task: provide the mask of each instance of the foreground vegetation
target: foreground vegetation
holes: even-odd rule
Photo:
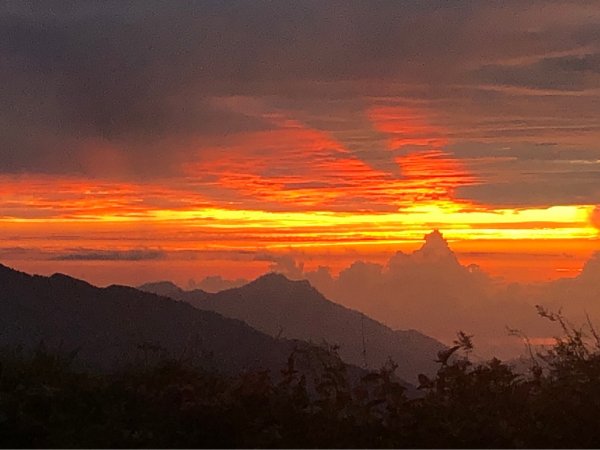
[[[170,360],[152,364],[142,361],[134,368],[111,373],[95,373],[75,369],[71,358],[52,354],[42,348],[27,356],[20,352],[3,353],[0,377],[0,439],[3,447],[308,447],[407,447],[584,448],[600,446],[600,342],[593,328],[588,341],[582,332],[566,326],[561,317],[545,313],[547,317],[562,323],[565,334],[550,351],[532,358],[531,371],[523,376],[498,360],[474,365],[468,358],[472,346],[469,336],[460,334],[455,347],[438,356],[440,367],[436,377],[420,376],[419,396],[409,395],[394,375],[394,365],[390,363],[377,372],[353,374],[335,357],[294,352],[280,375],[257,372],[230,377],[208,372],[188,362]]]

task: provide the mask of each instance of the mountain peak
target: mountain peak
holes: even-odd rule
[[[257,280],[261,279],[264,280],[269,280],[285,282],[286,281],[292,281],[283,274],[279,272],[268,272],[258,277]]]
[[[155,282],[149,282],[144,284],[140,286],[140,288],[145,287],[150,287],[164,289],[177,290],[181,289],[176,284],[170,281],[159,281]]]
[[[15,272],[15,270],[11,268],[0,263],[0,272]]]
[[[175,294],[179,294],[185,292],[178,286],[170,281],[160,281],[156,282],[152,282],[146,283],[138,287],[139,290],[146,292],[150,292],[159,295],[168,297]]]
[[[270,272],[260,276],[250,283],[255,285],[259,284],[280,285],[286,285],[292,283],[292,280],[288,279],[286,276],[281,273],[277,272]]]
[[[18,271],[2,264],[0,264],[0,276],[1,280],[0,281],[4,280],[7,281],[15,277],[22,276],[20,277],[26,276],[30,276],[26,274]]]
[[[91,287],[93,286],[91,284],[83,280],[61,273],[55,273],[48,278],[52,282],[58,283],[59,285],[68,286]]]
[[[264,288],[265,287],[277,289],[281,289],[295,287],[306,287],[313,288],[307,280],[292,280],[287,277],[283,274],[278,272],[269,272],[257,278],[253,281],[247,284],[246,286],[252,286]]]

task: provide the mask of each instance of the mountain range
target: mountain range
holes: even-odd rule
[[[211,369],[231,373],[259,368],[277,370],[285,366],[288,356],[297,348],[329,348],[336,345],[340,356],[349,365],[378,370],[390,358],[398,364],[397,375],[406,381],[414,381],[419,373],[433,373],[437,366],[434,361],[438,351],[445,348],[441,343],[414,330],[400,331],[391,329],[359,312],[344,307],[328,300],[306,281],[291,281],[281,274],[269,273],[241,287],[210,294],[201,290],[185,291],[168,282],[148,284],[138,289],[117,285],[101,288],[63,274],[55,274],[49,277],[23,273],[0,264],[0,347],[33,349],[42,342],[46,347],[67,352],[77,351],[78,363],[88,366],[110,368],[163,356],[192,359]]]
[[[319,344],[323,342],[339,347],[339,353],[343,360],[354,365],[376,369],[382,366],[390,358],[398,364],[398,375],[409,381],[415,380],[418,373],[433,373],[438,366],[435,362],[437,352],[445,348],[443,344],[415,330],[394,330],[357,311],[342,306],[327,299],[307,281],[291,281],[281,274],[269,273],[239,288],[234,288],[211,294],[199,289],[186,291],[169,282],[148,283],[139,287],[141,291],[151,292],[187,302],[199,309],[216,312],[228,317],[242,320],[252,327],[273,337],[303,340]]]
[[[48,277],[25,274],[0,265],[0,347],[32,349],[41,343],[50,349],[68,352],[77,351],[77,361],[84,365],[108,369],[137,361],[143,358],[165,356],[192,359],[208,368],[228,373],[260,368],[281,369],[298,343],[270,337],[237,320],[226,318],[214,312],[200,310],[186,303],[123,286],[95,287],[83,281],[59,273]]]

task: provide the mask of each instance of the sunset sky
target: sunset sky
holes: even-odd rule
[[[395,251],[420,248],[424,234],[440,229],[463,265],[474,263],[493,276],[520,281],[536,281],[575,276],[600,245],[600,3],[592,1],[286,1],[148,1],[1,2],[0,13],[0,263],[36,273],[65,272],[99,284],[134,283],[167,278],[183,284],[218,274],[228,278],[251,278],[283,264],[301,264],[305,268],[329,267],[334,273],[356,260],[384,263]]]

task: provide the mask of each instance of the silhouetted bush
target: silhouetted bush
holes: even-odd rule
[[[552,349],[532,358],[531,373],[521,374],[497,359],[475,365],[469,358],[472,345],[469,335],[460,334],[455,346],[438,355],[439,370],[435,377],[419,376],[421,396],[408,395],[404,385],[394,376],[395,366],[391,361],[378,371],[367,373],[345,365],[331,349],[309,348],[293,352],[279,375],[257,371],[233,377],[207,372],[189,363],[167,359],[155,364],[143,364],[113,373],[94,373],[76,370],[71,363],[75,355],[57,355],[41,347],[32,354],[16,351],[2,353],[0,370],[0,439],[3,447],[246,447],[376,447],[442,448],[447,447],[533,448],[546,447],[597,447],[600,443],[600,340],[590,325],[590,337],[567,324],[562,317],[542,310],[541,314],[562,324],[564,334]]]

